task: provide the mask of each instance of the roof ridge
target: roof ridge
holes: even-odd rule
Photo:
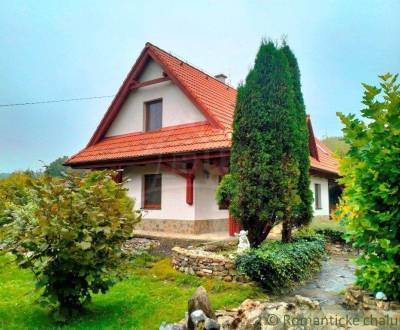
[[[183,63],[187,65],[201,73],[209,77],[225,86],[230,88],[236,91],[236,90],[237,89],[232,86],[219,80],[204,70],[195,66],[192,64],[184,60],[183,60],[176,55],[159,47],[158,46],[153,44],[150,42],[146,42],[145,46],[148,47],[153,47],[169,56],[170,56]]]

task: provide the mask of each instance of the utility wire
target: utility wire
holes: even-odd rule
[[[81,101],[86,100],[101,99],[114,97],[116,95],[105,95],[103,96],[95,96],[91,97],[73,98],[68,99],[50,100],[46,100],[33,102],[17,103],[4,104],[0,104],[0,107],[13,107],[20,106],[35,105],[39,104],[58,103],[62,102]]]

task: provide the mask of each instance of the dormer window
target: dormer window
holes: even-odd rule
[[[161,129],[162,125],[162,99],[157,99],[159,100],[150,101],[145,103],[144,116],[144,125],[145,131],[151,131]]]

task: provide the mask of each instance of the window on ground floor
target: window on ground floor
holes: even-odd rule
[[[315,209],[322,209],[321,198],[321,184],[317,184],[317,182],[314,186],[314,191],[315,205]]]
[[[144,175],[143,200],[143,209],[161,209],[161,174],[148,174]]]

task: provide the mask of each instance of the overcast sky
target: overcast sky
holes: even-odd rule
[[[114,95],[147,40],[169,51],[211,74],[226,73],[234,86],[245,77],[254,59],[262,37],[279,39],[285,34],[299,61],[307,112],[311,115],[317,136],[340,135],[341,124],[335,115],[337,111],[358,113],[361,108],[361,82],[376,83],[376,75],[388,72],[400,72],[400,1],[347,1],[243,1],[172,1],[45,1],[1,1],[0,9],[0,104],[109,95]],[[41,165],[39,159],[47,163],[62,155],[70,155],[85,146],[111,101],[106,99],[13,107],[0,107],[0,173],[21,169],[38,169]]]

